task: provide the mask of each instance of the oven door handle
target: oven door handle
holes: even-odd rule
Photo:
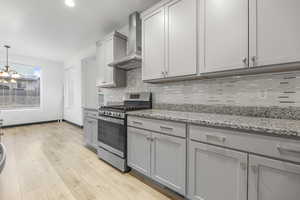
[[[98,116],[98,119],[104,121],[113,123],[117,124],[124,125],[124,120],[114,118],[106,117]]]

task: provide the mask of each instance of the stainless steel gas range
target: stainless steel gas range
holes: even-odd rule
[[[127,172],[129,169],[127,166],[127,117],[126,112],[131,111],[143,109],[151,109],[152,106],[151,93],[145,92],[140,93],[127,93],[125,96],[124,101],[122,105],[108,106],[104,106],[100,107],[99,111],[98,122],[98,147],[97,151],[99,158],[109,163],[116,168],[123,172]]]

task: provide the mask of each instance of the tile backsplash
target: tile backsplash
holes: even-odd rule
[[[300,71],[294,72],[277,73],[253,75],[237,77],[231,77],[202,80],[194,80],[153,84],[143,82],[141,76],[141,68],[127,72],[127,87],[123,88],[101,89],[105,96],[105,102],[121,102],[125,92],[132,92],[149,91],[153,93],[153,104],[191,104],[214,105],[243,106],[272,106],[287,107],[291,106],[300,107]]]

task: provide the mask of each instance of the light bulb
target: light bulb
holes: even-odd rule
[[[3,77],[9,77],[10,76],[8,72],[2,72],[1,75]]]
[[[74,0],[65,0],[65,4],[69,7],[74,7],[75,5],[75,4]]]
[[[21,78],[19,77],[21,76],[17,73],[15,73],[10,76],[15,79]]]

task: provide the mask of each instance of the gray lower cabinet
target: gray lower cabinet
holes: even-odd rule
[[[146,131],[141,129],[129,127],[128,130],[128,165],[139,172],[145,175],[179,193],[185,196],[186,192],[186,142],[185,138],[181,138],[152,132],[153,131]]]
[[[158,182],[174,190],[183,195],[185,195],[186,191],[186,140],[182,138],[175,137],[156,133],[152,133],[152,138],[151,161],[151,177]]]
[[[84,122],[84,138],[85,144],[94,148],[97,148],[97,143],[98,127],[98,123],[97,119],[89,118],[90,117],[85,117]]]
[[[226,200],[247,200],[247,153],[227,149],[193,141],[191,139],[189,146],[189,186],[188,197],[192,200],[217,200],[221,199]]]
[[[249,160],[249,164],[250,168],[249,173],[249,200],[300,200],[300,165],[295,164],[287,162],[275,160],[263,157],[258,156],[250,155]]]
[[[127,158],[127,162],[129,166],[141,173],[147,176],[150,176],[150,162],[151,146],[151,142],[149,138],[151,137],[151,133],[150,132],[139,129],[129,127],[128,129],[127,138],[127,154],[128,154]]]

